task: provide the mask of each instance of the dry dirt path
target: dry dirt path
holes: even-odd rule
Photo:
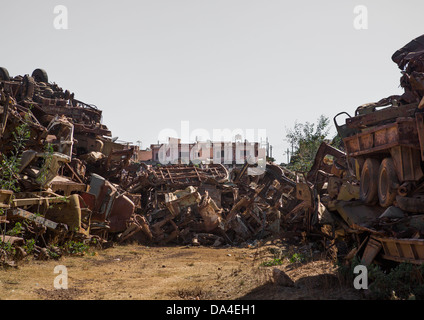
[[[20,262],[18,268],[0,269],[0,299],[5,300],[119,300],[166,300],[195,299],[220,300],[251,299],[255,300],[264,299],[346,299],[350,300],[361,298],[354,289],[341,286],[336,275],[336,269],[332,262],[321,260],[315,260],[300,264],[294,264],[287,261],[282,265],[276,266],[285,272],[295,283],[295,287],[284,287],[270,283],[270,276],[273,266],[265,267],[260,264],[266,261],[270,261],[273,257],[271,248],[283,248],[270,243],[254,248],[225,247],[221,248],[201,247],[149,247],[138,245],[127,245],[117,246],[80,257],[63,257],[58,260],[36,261],[31,256]],[[58,275],[53,272],[56,265],[64,265],[68,273],[68,289],[54,289],[54,280]]]

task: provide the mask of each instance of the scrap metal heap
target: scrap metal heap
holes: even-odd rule
[[[286,177],[281,168],[275,165],[268,164],[265,172],[252,178],[247,174],[248,164],[245,164],[233,179],[229,179],[229,170],[221,164],[211,164],[204,168],[184,165],[175,165],[152,168],[141,166],[137,176],[128,187],[129,192],[141,194],[142,209],[129,230],[120,235],[120,241],[124,240],[136,230],[143,231],[139,233],[139,241],[151,240],[156,243],[163,244],[176,241],[182,244],[211,244],[215,245],[230,244],[238,244],[259,238],[274,233],[278,233],[282,222],[282,211],[288,210],[289,206],[284,206],[282,202],[290,202],[297,201],[294,196],[295,182]]]
[[[108,246],[116,242],[136,241],[143,244],[222,245],[241,245],[272,235],[294,242],[311,241],[332,258],[350,261],[357,256],[363,264],[405,261],[420,264],[424,261],[424,34],[394,53],[392,58],[402,71],[401,83],[404,93],[359,106],[353,116],[341,111],[333,119],[344,146],[342,151],[322,142],[310,171],[306,173],[294,173],[280,166],[268,162],[264,173],[248,164],[232,170],[220,164],[160,165],[154,166],[132,161],[134,149],[112,141],[110,131],[101,122],[101,110],[77,100],[74,95],[48,82],[46,71],[37,68],[33,74],[11,78],[6,69],[0,67],[0,152],[2,157],[0,203],[4,214],[0,216],[4,241],[20,248],[26,239],[35,239],[37,256],[46,257],[48,251],[58,253],[60,244],[73,239]],[[15,141],[23,123],[29,133],[14,172],[8,175],[7,165],[17,152]],[[18,237],[9,234],[18,221],[23,226]],[[343,114],[348,116],[341,126],[336,119]],[[20,190],[4,187],[12,180]]]
[[[354,117],[343,111],[334,117],[334,122],[345,148],[349,179],[345,181],[335,180],[328,181],[328,190],[339,189],[336,200],[331,196],[323,211],[337,212],[345,227],[340,234],[356,238],[356,246],[349,256],[357,255],[365,265],[375,262],[390,261],[422,264],[424,260],[424,178],[423,170],[424,148],[424,35],[413,40],[393,54],[392,59],[400,69],[402,74],[400,85],[404,90],[404,94],[391,96],[374,103],[363,104],[357,108]],[[338,125],[336,118],[342,115],[346,117],[344,124]]]
[[[47,72],[38,68],[30,75],[11,77],[6,68],[0,68],[0,155],[2,163],[0,170],[0,213],[1,239],[0,256],[3,262],[9,258],[4,249],[5,244],[15,247],[22,257],[25,242],[35,240],[36,256],[42,259],[54,252],[55,256],[60,256],[62,246],[72,240],[99,245],[104,248],[116,242],[133,241],[151,244],[169,244],[216,245],[245,243],[268,235],[291,230],[300,235],[303,215],[297,211],[292,213],[300,202],[295,196],[296,182],[279,166],[268,164],[265,171],[253,176],[247,173],[256,170],[247,164],[231,171],[222,164],[174,165],[151,166],[133,161],[134,147],[114,142],[107,127],[101,123],[102,113],[98,108],[75,99],[73,94],[48,81]]]

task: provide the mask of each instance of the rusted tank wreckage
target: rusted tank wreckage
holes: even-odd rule
[[[329,200],[326,204],[326,209],[339,214],[345,225],[344,234],[356,235],[358,245],[354,253],[360,255],[363,264],[369,264],[374,261],[386,260],[419,264],[424,263],[424,186],[423,182],[424,138],[424,35],[411,41],[392,55],[392,59],[401,70],[400,86],[404,89],[404,94],[391,96],[374,103],[370,103],[359,106],[352,117],[344,111],[333,117],[337,130],[344,143],[346,163],[349,173],[345,182],[331,176],[328,182]],[[341,116],[345,116],[345,123],[339,125],[337,119]],[[338,190],[337,197],[331,195],[333,187]]]
[[[402,69],[401,85],[406,93],[357,107],[354,117],[343,111],[333,118],[344,148],[340,150],[324,142],[320,145],[310,172],[294,173],[279,165],[267,162],[265,172],[256,170],[254,165],[246,163],[235,168],[217,164],[174,164],[154,166],[132,160],[134,148],[114,142],[107,127],[101,123],[102,113],[98,108],[75,99],[73,94],[49,82],[45,70],[37,69],[30,75],[11,77],[5,68],[0,68],[0,129],[3,187],[0,193],[2,240],[18,248],[28,239],[36,239],[36,256],[45,259],[50,251],[60,255],[60,245],[72,239],[105,247],[129,241],[152,245],[178,244],[183,245],[245,245],[272,234],[296,243],[309,241],[334,258],[350,261],[356,256],[365,264],[394,261],[421,264],[424,260],[424,40],[422,35],[394,53],[391,59]],[[7,161],[18,151],[13,143],[23,123],[30,133],[21,151],[17,171],[8,176]],[[7,235],[7,231],[25,220],[19,236]],[[346,116],[345,123],[340,125],[337,118]],[[5,189],[11,179],[16,184]]]

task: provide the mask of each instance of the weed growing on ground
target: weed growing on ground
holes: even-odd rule
[[[68,240],[63,246],[63,250],[64,248],[65,252],[71,255],[85,255],[87,252],[88,254],[89,246],[81,242],[77,242],[72,240]]]
[[[275,258],[269,261],[265,261],[260,264],[260,266],[262,266],[266,267],[271,266],[282,265],[283,263],[283,261],[279,258]]]
[[[295,253],[289,258],[289,262],[292,263],[301,263],[305,261],[306,259],[306,258],[303,254],[299,253]]]

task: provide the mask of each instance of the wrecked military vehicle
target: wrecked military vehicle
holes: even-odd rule
[[[407,44],[393,54],[392,59],[400,68],[402,75],[400,83],[405,92],[401,95],[395,95],[382,99],[375,103],[368,103],[358,107],[353,116],[344,111],[333,117],[337,130],[344,143],[346,164],[348,174],[343,181],[328,181],[328,194],[331,200],[326,204],[325,209],[336,213],[343,219],[343,237],[347,234],[356,238],[357,246],[351,253],[359,255],[366,266],[375,260],[386,260],[419,264],[424,263],[424,226],[422,222],[424,217],[423,169],[424,153],[424,98],[424,36],[420,36]],[[338,191],[336,201],[331,196],[334,184]],[[345,116],[345,123],[339,124],[338,117]]]

